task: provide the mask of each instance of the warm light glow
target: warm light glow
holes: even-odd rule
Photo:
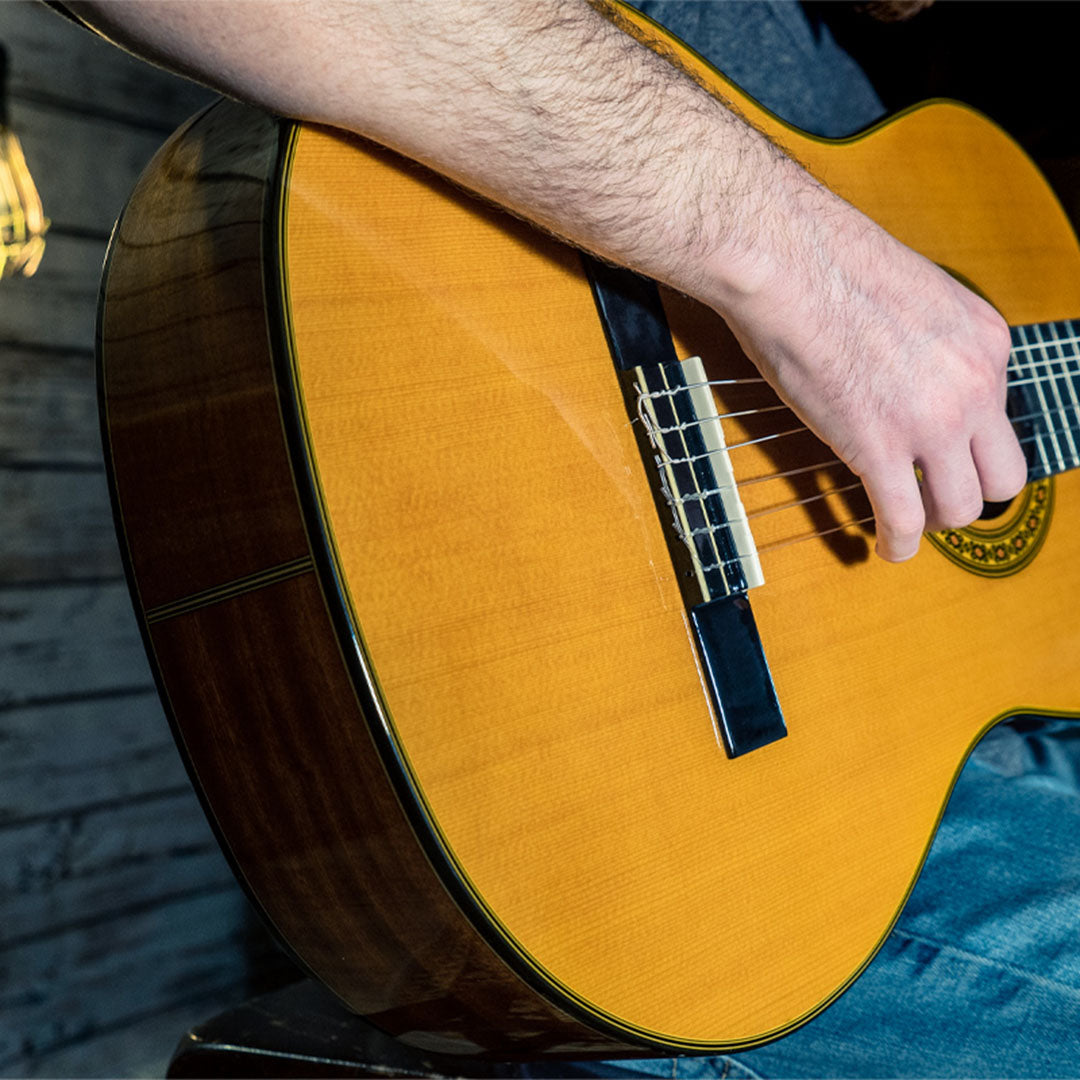
[[[49,225],[48,219],[44,216],[41,200],[27,166],[19,140],[9,128],[0,124],[0,258],[0,277],[9,277],[19,272],[28,277],[35,274],[45,249],[44,235]]]

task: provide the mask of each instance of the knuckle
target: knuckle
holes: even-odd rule
[[[995,310],[992,328],[992,339],[990,343],[990,356],[995,359],[1002,370],[1007,366],[1012,348],[1012,340],[1011,333],[1008,323]]]
[[[947,528],[961,528],[968,525],[979,517],[982,512],[983,502],[981,493],[975,494],[965,494],[942,508],[941,517],[943,526]]]
[[[1012,458],[997,471],[986,486],[986,497],[991,501],[999,501],[1013,498],[1026,486],[1028,478],[1028,471],[1026,461],[1021,454]]]
[[[984,309],[986,316],[982,323],[979,345],[982,352],[995,366],[1000,365],[1004,367],[1012,348],[1011,334],[1007,321],[994,309],[988,305]]]
[[[968,377],[967,397],[969,401],[978,406],[992,404],[996,406],[1000,400],[1005,366],[996,366],[987,359],[981,359],[981,361],[970,366]]]
[[[892,536],[900,538],[909,538],[919,535],[923,530],[925,522],[925,516],[923,508],[917,504],[905,504],[901,506],[890,508],[887,512],[885,520],[885,528]]]
[[[1009,477],[1009,481],[1008,486],[1014,496],[1017,494],[1028,484],[1028,467],[1026,459],[1020,454],[1015,461],[1015,465]]]
[[[966,431],[966,410],[963,402],[955,400],[938,402],[927,418],[938,439],[942,439],[949,443],[953,442]]]

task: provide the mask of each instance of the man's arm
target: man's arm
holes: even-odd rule
[[[717,309],[785,400],[863,480],[875,510],[879,554],[894,561],[914,555],[924,527],[962,526],[978,516],[983,502],[1010,499],[1025,482],[1027,465],[1004,412],[1009,330],[993,309],[830,192],[687,77],[613,25],[583,0],[504,0],[452,3],[441,0],[265,0],[261,3],[167,0],[139,4],[90,0],[69,5],[113,40],[214,87],[283,114],[352,130],[415,158],[580,246],[666,283]],[[924,472],[921,493],[913,466]]]

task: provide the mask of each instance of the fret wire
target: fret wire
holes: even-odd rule
[[[1064,416],[1060,414],[1061,402],[1055,391],[1057,376],[1049,351],[1045,346],[1040,324],[1029,324],[1028,334],[1034,336],[1041,347],[1041,354],[1049,369],[1046,378],[1036,389],[1042,403],[1045,399],[1046,415],[1046,425],[1051,434],[1060,471],[1066,469],[1062,435],[1067,438],[1067,424]],[[1054,397],[1058,407],[1052,410],[1048,394]],[[1054,422],[1055,418],[1061,421],[1060,425]]]
[[[1071,330],[1068,337],[1057,339],[1063,343],[1070,344],[1080,344],[1080,335],[1075,330]],[[1013,345],[1013,349],[1019,351],[1037,351],[1038,346],[1025,343],[1017,343]],[[1025,326],[1043,326],[1054,325],[1051,323],[1045,323],[1041,324],[1022,324]],[[1019,329],[1022,327],[1018,326],[1012,329]]]
[[[1050,381],[1055,377],[1052,375],[1040,375],[1030,378],[1021,378],[1013,380],[1007,382],[1007,389],[1020,386],[1029,385],[1034,385],[1038,383],[1045,383]],[[1061,374],[1071,375],[1073,374],[1080,375],[1080,368],[1075,371],[1068,371]]]
[[[1033,437],[1038,452],[1047,471],[1051,471],[1049,461],[1042,438],[1043,433],[1037,431]],[[1040,408],[1045,412],[1047,405],[1040,383],[1037,379],[1033,384],[1038,398]],[[1054,450],[1059,462],[1063,466],[1063,461],[1055,434],[1052,429],[1049,433],[1052,441]],[[1015,329],[1021,337],[1023,342],[1027,344],[1026,328],[1022,326]],[[1029,439],[1023,441],[1033,441]]]
[[[1023,362],[1029,367],[1034,370],[1040,370],[1053,365],[1054,361],[1043,362],[1029,359]],[[1010,354],[1010,360],[1006,374],[1013,372],[1020,374],[1020,369],[1016,367],[1012,364],[1012,359],[1022,350],[1014,349]],[[1068,373],[1072,374],[1076,374],[1080,375],[1080,366],[1077,366]]]
[[[1080,402],[1074,381],[1069,370],[1064,370],[1065,384],[1068,391],[1076,421],[1075,429],[1071,420],[1069,424],[1070,429],[1075,434],[1080,435]],[[1077,350],[1077,341],[1068,342],[1068,352],[1066,352],[1065,344],[1059,344],[1059,350],[1063,355],[1064,361],[1080,359]],[[1074,463],[1080,465],[1080,455]]]
[[[1021,445],[1041,439],[1041,434],[1036,433],[1031,435],[1019,438],[1017,440]],[[1063,465],[1061,470],[1054,470],[1047,462],[1045,475],[1055,475],[1057,471],[1067,471],[1067,467]]]
[[[1067,406],[1063,402],[1058,384],[1058,372],[1051,367],[1053,375],[1049,383],[1049,387],[1057,407],[1055,411],[1060,417],[1063,435],[1068,445],[1070,459],[1075,463],[1077,458],[1077,448],[1066,411]],[[1033,329],[1036,336],[1043,345],[1043,352],[1052,363],[1061,361],[1060,355],[1057,358],[1050,357],[1048,348],[1053,347],[1060,353],[1060,347],[1054,342],[1045,342],[1040,324],[1034,324]]]
[[[1039,348],[1038,343],[1027,343],[1021,342],[1012,344],[1012,352],[1038,352]],[[1054,339],[1055,341],[1065,344],[1076,344],[1080,341],[1080,337],[1075,337],[1071,336],[1067,338]],[[1019,330],[1025,328],[1029,325],[1033,328],[1039,326],[1052,325],[1050,324],[1025,324],[1025,327],[1017,326],[1012,328]]]
[[[1075,319],[1064,319],[1063,320],[1040,323],[1022,324],[1023,326],[1056,327],[1060,325],[1065,328],[1065,336],[1055,335],[1055,341],[1065,344],[1080,345],[1080,334],[1075,325]],[[1038,345],[1020,344],[1013,347],[1026,350],[1038,349]],[[1019,325],[1010,329],[1020,329]]]
[[[1024,344],[1014,345],[1016,351],[1023,350],[1027,355],[1029,368],[1047,369],[1047,373],[1035,379],[1013,381],[1010,385],[1033,385],[1044,408],[1046,404],[1042,389],[1043,384],[1048,385],[1057,405],[1056,409],[1046,409],[1046,414],[1042,417],[1049,429],[1061,464],[1061,444],[1055,419],[1060,425],[1060,432],[1068,443],[1071,467],[1080,465],[1080,400],[1077,395],[1075,378],[1080,375],[1080,353],[1076,350],[1080,342],[1080,335],[1073,320],[1065,320],[1028,324],[1026,328],[1016,328]],[[1047,475],[1053,473],[1046,458],[1044,445],[1040,437],[1037,442],[1043,462],[1043,472]],[[1062,396],[1062,381],[1067,392],[1068,402]],[[1044,357],[1042,361],[1033,360],[1036,353]],[[1028,331],[1037,339],[1032,342]]]

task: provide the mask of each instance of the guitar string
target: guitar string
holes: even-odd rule
[[[781,410],[793,411],[790,406],[781,404],[754,410],[745,410],[723,413],[695,420],[689,423],[665,427],[653,427],[647,418],[641,417],[649,433],[663,435],[728,419]],[[1071,410],[1076,412],[1080,420],[1080,399],[1076,402],[1063,402],[1055,407],[1008,418],[1012,425],[1016,426],[1029,421],[1050,416],[1059,413],[1066,413]],[[774,438],[782,434],[792,434],[812,430],[805,426],[781,433],[774,433],[761,438],[765,439]],[[1064,434],[1068,431],[1078,432],[1066,421],[1067,426],[1063,426],[1059,434]],[[749,443],[739,443],[724,447],[730,450]]]
[[[1069,361],[1080,361],[1076,353],[1060,357],[1048,357],[1048,348],[1063,345],[1080,345],[1079,337],[1014,345],[1007,374],[1018,376],[1007,380],[1007,386],[1052,384],[1056,390],[1060,376],[1080,374],[1080,366],[1069,367]],[[683,459],[671,459],[662,445],[658,446],[654,435],[680,432],[687,427],[790,408],[782,404],[734,411],[671,428],[655,428],[643,411],[643,397],[668,396],[702,386],[762,384],[767,381],[760,377],[740,379],[709,380],[686,384],[681,387],[638,395],[638,413],[654,445],[663,455],[656,462],[670,464],[689,463],[709,455],[690,455]],[[840,523],[827,529],[766,544],[756,549],[758,555],[874,521],[874,514]],[[800,507],[836,495],[844,494],[862,486],[860,481],[747,514],[747,520]],[[1080,416],[1078,405],[1074,402],[1009,419],[1013,426],[1062,413],[1062,435],[1073,430],[1065,414],[1071,410]],[[736,488],[820,469],[833,468],[845,464],[837,459],[736,482]],[[735,449],[810,430],[802,427],[733,444],[725,449]],[[729,489],[730,484],[689,496],[675,498],[665,492],[668,503],[705,498]],[[690,531],[683,536],[690,547],[695,536],[713,532],[719,528],[734,529],[732,522]],[[1016,352],[1042,355],[1043,359],[1022,361],[1026,370],[1012,364]],[[701,566],[702,574],[716,569],[724,570],[733,560],[720,558],[718,564]],[[1022,444],[1043,439],[1044,432],[1017,439]],[[1032,377],[1030,372],[1037,369],[1050,369],[1049,374]],[[1051,421],[1048,433],[1056,439],[1058,432]],[[736,550],[736,558],[747,558],[747,553]]]
[[[801,507],[837,495],[846,493],[862,487],[861,480],[844,486],[831,488],[817,494],[746,514],[746,520]],[[843,529],[868,523],[874,520],[874,514],[846,521],[826,529],[778,541],[773,541],[755,549],[758,555],[769,551],[812,540],[834,533]],[[736,489],[750,484],[830,467],[843,466],[843,462],[837,458],[826,462],[737,482]],[[669,505],[704,499],[730,489],[730,485],[710,489],[700,490],[694,494],[677,497],[665,491],[665,497]],[[734,530],[734,523],[722,523],[681,534],[686,542],[697,536],[715,532],[720,529]],[[716,569],[725,569],[734,560],[721,558],[718,563],[705,565],[700,568],[703,573]],[[735,558],[748,558],[748,553],[736,549]],[[1017,440],[1022,444],[1041,437],[1036,435]]]
[[[806,542],[846,529],[870,523],[875,520],[875,516],[871,514],[863,517],[846,520],[826,529],[774,541],[755,547],[755,552],[758,556],[799,543]],[[795,508],[862,487],[861,482],[838,488],[833,488],[819,494],[747,514],[748,519]],[[739,558],[748,558],[748,554],[737,549],[735,554]],[[714,527],[730,529],[734,526],[728,522]],[[702,567],[702,573],[718,567],[710,565]]]
[[[689,427],[699,427],[722,420],[787,409],[791,411],[789,406],[783,404],[725,413],[695,421],[689,424],[658,428],[654,426],[644,412],[643,403],[645,399],[708,385],[727,384],[742,380],[717,380],[690,384],[672,391],[644,392],[638,390],[637,414],[656,446],[654,435],[673,433]],[[1036,419],[1061,414],[1062,425],[1060,430],[1050,423],[1047,435],[1055,440],[1058,435],[1080,434],[1080,429],[1074,428],[1067,414],[1071,409],[1080,420],[1080,404],[1074,401],[1017,417],[1009,417],[1010,423],[1014,426]],[[804,425],[799,427],[728,445],[726,449],[731,450],[811,430]],[[691,462],[707,455],[700,455],[679,459],[672,459],[664,453],[664,461],[669,464]],[[1047,379],[1019,380],[1009,384],[1014,386],[1055,381]],[[764,379],[753,379],[748,382],[764,382]]]
[[[806,505],[863,487],[861,480],[841,487],[834,487],[804,498],[746,513],[746,521]],[[719,496],[732,489],[730,485],[710,489],[700,490],[696,493],[677,497],[665,490],[665,500],[672,506],[705,499],[712,496]],[[740,481],[735,484],[736,490],[760,479],[774,480],[786,475],[805,472],[843,464],[837,459],[821,465],[813,465],[749,481]],[[691,538],[724,529],[734,529],[735,524],[726,522],[699,529],[691,530],[682,535]],[[844,523],[849,526],[873,520],[872,516]],[[1039,436],[1034,436],[1018,440],[1021,444],[1032,441]],[[804,539],[814,539],[824,533],[807,534]],[[796,541],[783,541],[782,546]],[[776,543],[758,550],[767,550]],[[746,557],[745,553],[739,552],[739,557]]]
[[[827,529],[767,543],[754,549],[758,556],[771,551],[819,538],[847,528],[854,527],[874,521],[876,517],[872,514],[866,516],[841,522]],[[749,513],[745,516],[747,520],[799,507],[863,487],[861,481],[840,487],[832,488],[818,494]],[[733,523],[725,523],[711,527],[715,529],[734,529]],[[702,566],[702,572],[719,568],[719,564]],[[748,558],[748,553],[736,549],[736,558]],[[702,496],[721,493],[719,488],[714,490],[702,492]],[[705,530],[695,530],[688,534],[690,538]],[[805,472],[818,466],[810,466],[796,471]],[[687,499],[672,499],[667,496],[669,501],[681,502]],[[724,565],[730,565],[731,560],[724,560]],[[843,464],[837,461],[833,464]],[[690,496],[691,499],[699,496]]]
[[[858,481],[842,487],[835,487],[811,496],[755,511],[746,515],[747,520],[802,506],[859,488],[863,485]],[[846,465],[838,459],[832,459],[828,461],[740,481],[735,484],[736,489],[754,484],[817,470]],[[677,506],[693,501],[702,501],[713,496],[722,496],[724,492],[731,490],[731,485],[723,485],[702,490],[699,485],[697,492],[677,497],[665,489],[664,497],[673,510]],[[720,529],[734,529],[733,523],[719,523],[698,529],[684,530],[679,526],[680,535],[688,541],[697,536],[711,534]],[[793,539],[768,545],[761,550],[805,540],[815,539],[824,533],[818,532]],[[847,526],[873,520],[872,516],[841,524],[828,530],[825,534]],[[719,564],[710,564],[704,569],[730,565],[731,561],[720,558]],[[1017,440],[1022,444],[1042,437],[1038,434]],[[744,558],[747,553],[737,552],[735,557]],[[657,457],[658,464],[663,460]]]
[[[728,589],[728,568],[747,557],[744,553],[740,553],[737,548],[734,556],[726,559],[720,552],[715,533],[708,532],[716,562],[701,570],[702,576],[712,570],[719,570],[723,579],[724,589]],[[676,506],[685,504],[684,500],[676,500],[668,490],[662,472],[661,476],[664,493],[673,511],[676,531],[686,533],[679,520]],[[699,510],[705,521],[709,522],[709,512],[704,496],[699,501]],[[702,488],[696,470],[691,464],[690,471],[694,486],[700,494]],[[686,542],[691,551],[692,560],[701,562],[692,539],[688,536]],[[679,431],[679,438],[684,450],[689,454],[689,447],[686,441],[685,431]],[[668,382],[666,370],[661,367],[661,375],[666,385]],[[649,425],[648,417],[643,415],[643,421],[647,430]],[[676,410],[673,399],[670,404],[673,414]],[[694,457],[688,456],[685,461],[691,462]]]
[[[1018,386],[1052,382],[1063,376],[1080,376],[1080,356],[1074,355],[1058,359],[1050,358],[1038,361],[1024,361],[1024,369],[1039,369],[1060,366],[1065,369],[1030,379],[1028,371],[1010,364],[1006,372],[1020,378],[1006,378],[1007,386]],[[687,383],[683,386],[666,390],[643,392],[645,397],[658,397],[669,396],[688,390],[708,386],[726,386],[760,384],[768,382],[762,377],[744,377],[742,378],[712,379]],[[1076,366],[1070,367],[1065,366],[1070,362],[1075,362]]]
[[[706,424],[719,422],[724,417],[718,416],[709,417],[689,423],[665,428],[653,428],[646,417],[640,416],[663,465],[673,465],[691,463],[709,458],[716,450],[679,458],[671,458],[660,440],[659,444],[654,436],[683,431],[691,427],[702,427]],[[1050,422],[1048,431],[1018,441],[1022,443],[1038,438],[1053,437],[1071,432],[1080,434],[1080,428],[1074,428],[1066,414],[1072,410],[1080,421],[1080,406],[1070,403],[1017,417],[1009,418],[1010,424],[1016,427],[1037,418],[1047,418],[1062,413],[1062,426],[1059,430]],[[808,426],[797,427],[729,444],[722,448],[730,451],[756,445],[781,438],[804,433],[814,434]]]
[[[792,509],[827,498],[833,495],[838,495],[863,487],[861,480],[841,487],[835,487],[811,496],[758,510],[746,514],[746,520],[749,520]],[[687,534],[691,537],[704,534],[707,530],[703,529],[693,530]],[[723,523],[715,528],[725,528],[734,529],[734,523]]]

